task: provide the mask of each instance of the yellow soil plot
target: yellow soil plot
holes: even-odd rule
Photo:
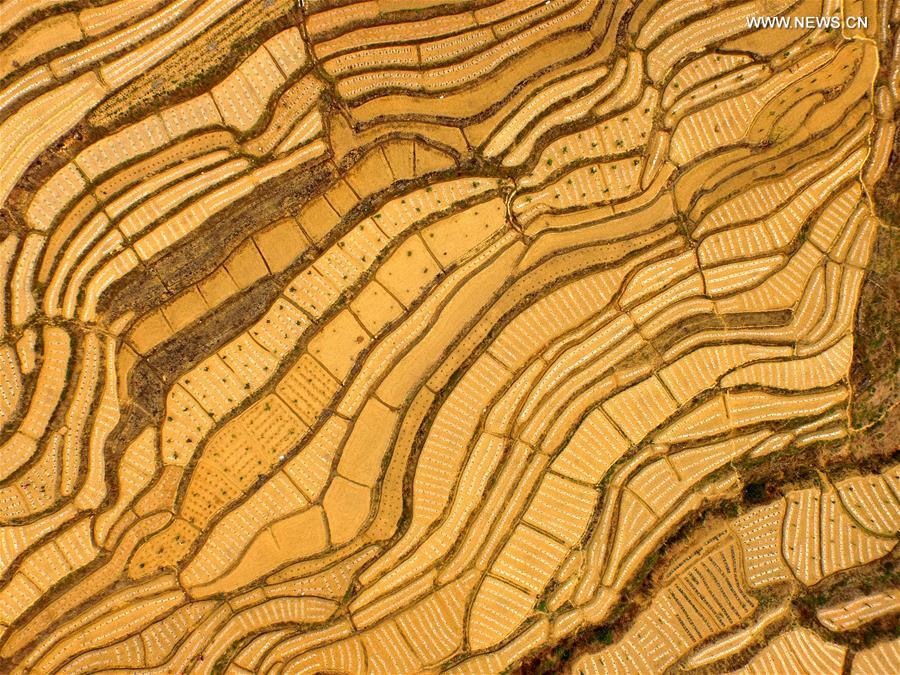
[[[897,615],[896,589],[885,582],[900,528],[900,472],[877,457],[855,467],[850,444],[872,430],[851,427],[860,298],[882,230],[873,197],[891,162],[898,90],[896,11],[887,2],[630,0],[300,0],[122,0],[106,3],[0,1],[0,672],[345,673],[504,672],[545,657],[547,669],[600,673],[742,668],[748,672],[875,672],[898,651],[887,634]],[[831,30],[799,20],[812,15],[868,18],[870,28]],[[788,17],[788,28],[765,28],[748,21],[763,11]],[[790,599],[845,590],[800,613]],[[602,624],[601,644],[583,639]]]

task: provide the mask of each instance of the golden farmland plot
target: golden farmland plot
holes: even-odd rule
[[[14,673],[380,673],[621,672],[882,673],[898,668],[900,470],[896,455],[898,165],[894,148],[900,80],[900,5],[888,0],[459,0],[192,0],[0,1],[0,628],[0,671]],[[785,17],[786,27],[759,25],[759,17]]]

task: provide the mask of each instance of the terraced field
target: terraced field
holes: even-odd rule
[[[19,673],[621,673],[704,672],[882,674],[899,670],[900,459],[896,437],[900,161],[894,152],[900,95],[900,1],[877,0],[0,0],[0,615],[0,672]],[[751,27],[750,18],[788,16],[790,28]],[[808,16],[835,17],[841,27],[794,22]]]

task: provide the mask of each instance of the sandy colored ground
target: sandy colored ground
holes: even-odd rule
[[[0,8],[0,591],[0,671],[14,673],[434,673],[886,672],[896,660],[900,470],[896,454],[896,136],[900,7],[887,0],[782,0],[718,3],[671,0],[431,1],[127,0],[89,7],[10,1]],[[752,28],[749,18],[773,15],[867,17],[863,28]]]

